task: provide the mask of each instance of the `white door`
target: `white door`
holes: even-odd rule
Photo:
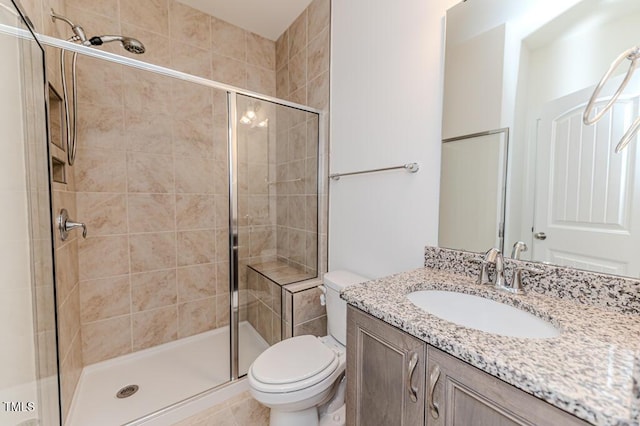
[[[640,210],[637,159],[637,138],[620,154],[614,154],[615,146],[639,113],[640,78],[634,78],[625,93],[611,110],[594,126],[584,126],[581,115],[594,88],[589,88],[550,102],[543,107],[538,132],[536,183],[536,203],[533,233],[533,259],[594,271],[623,275],[640,276]],[[599,108],[605,104],[608,93],[603,93]]]

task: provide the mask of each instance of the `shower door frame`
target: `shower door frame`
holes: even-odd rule
[[[26,29],[0,24],[0,34],[10,36],[27,41],[36,45],[40,52],[43,79],[41,79],[43,103],[40,107],[44,109],[43,114],[45,122],[43,126],[46,157],[46,172],[47,180],[46,187],[49,194],[48,199],[48,214],[47,221],[52,224],[53,200],[52,196],[53,190],[51,180],[52,167],[50,159],[50,142],[51,138],[49,126],[50,120],[49,112],[50,102],[47,92],[49,86],[45,48],[31,20],[19,0],[9,0],[10,5],[15,8],[16,16],[22,23]],[[43,410],[47,409],[41,406],[44,399],[43,379],[40,375],[41,367],[42,348],[37,336],[38,316],[43,313],[37,306],[34,286],[36,274],[33,270],[36,256],[33,252],[33,223],[31,219],[31,206],[33,194],[30,194],[30,186],[29,167],[34,166],[29,164],[29,155],[25,153],[25,162],[28,214],[27,223],[29,239],[30,260],[33,275],[29,284],[31,286],[33,300],[31,315],[33,316],[35,365],[36,407],[33,412],[39,415],[38,419],[42,420]],[[45,417],[45,421],[57,421],[62,425],[62,390],[60,376],[60,361],[58,349],[59,336],[58,329],[59,320],[56,299],[56,291],[55,284],[56,268],[54,248],[54,229],[50,228],[49,233],[51,246],[45,251],[51,263],[51,277],[53,304],[50,318],[53,322],[54,329],[55,351],[53,355],[55,374],[55,383],[52,397],[57,400],[54,408],[50,404],[48,409],[54,409],[56,413],[49,413],[51,417]],[[24,50],[19,53],[24,54]],[[25,144],[30,143],[25,140]],[[24,126],[25,122],[20,123]]]
[[[229,278],[230,336],[230,374],[229,381],[195,395],[140,418],[134,420],[129,424],[137,424],[158,416],[199,397],[206,395],[235,382],[243,377],[239,373],[239,292],[238,221],[238,157],[237,94],[318,115],[318,149],[326,148],[326,132],[324,127],[326,111],[314,108],[207,79],[171,69],[70,42],[53,37],[35,33],[36,39],[40,44],[81,54],[85,56],[129,67],[227,92],[228,120],[228,131],[229,199]],[[325,187],[325,172],[318,168],[318,189]],[[10,32],[18,37],[27,37],[32,35],[12,28]],[[321,256],[321,240],[318,235],[318,260]],[[10,31],[0,26],[0,32]],[[318,213],[322,205],[318,202]]]

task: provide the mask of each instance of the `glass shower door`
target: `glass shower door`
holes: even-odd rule
[[[3,222],[9,224],[0,236],[0,321],[4,326],[0,359],[0,424],[27,424],[60,425],[57,368],[55,314],[53,283],[53,268],[47,144],[44,60],[44,52],[31,33],[12,1],[0,0],[0,94],[0,142],[3,152],[0,169],[0,193],[4,207],[0,216]]]
[[[317,276],[318,214],[318,114],[243,95],[237,95],[235,109],[235,130],[236,138],[234,164],[236,168],[235,179],[237,183],[235,223],[237,231],[237,242],[238,346],[238,376],[246,374],[250,365],[261,352],[291,334],[285,325],[290,314],[291,306],[286,304],[284,296],[286,286]]]

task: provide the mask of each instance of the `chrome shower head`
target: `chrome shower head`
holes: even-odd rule
[[[120,42],[124,49],[132,53],[137,54],[141,54],[145,53],[145,48],[143,44],[138,40],[134,38],[116,35],[104,35],[102,36],[98,36],[92,37],[89,41],[91,45],[99,46],[103,44],[116,41]]]

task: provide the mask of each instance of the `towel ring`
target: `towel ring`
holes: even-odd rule
[[[626,132],[620,141],[617,145],[615,149],[615,153],[619,153],[626,148],[626,147],[631,141],[640,129],[640,117],[637,117],[630,127]]]
[[[621,53],[611,65],[598,84],[591,97],[583,114],[583,121],[585,125],[592,125],[601,119],[611,108],[628,84],[637,66],[637,62],[640,57],[640,46],[635,46]],[[595,103],[603,87],[617,68],[627,58],[631,63],[624,79],[614,94],[602,110],[592,118],[589,118]],[[637,127],[640,123],[635,123],[632,128]],[[622,140],[618,146],[622,145]],[[624,145],[628,144],[628,140]]]

